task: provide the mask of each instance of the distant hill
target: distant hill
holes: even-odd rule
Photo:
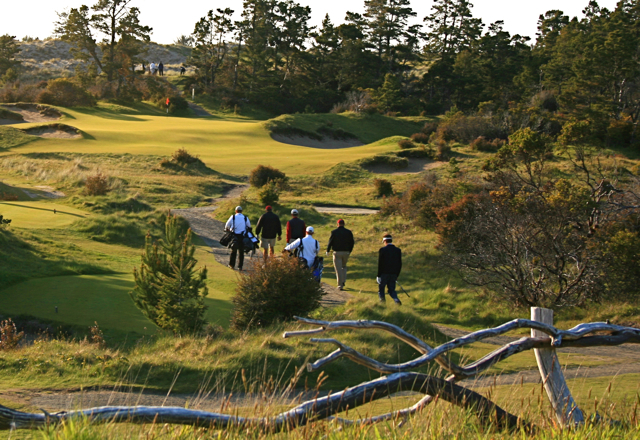
[[[82,62],[74,59],[70,51],[71,45],[61,40],[51,39],[19,43],[21,51],[18,57],[23,65],[23,80],[35,80],[69,76],[74,74],[74,68]],[[162,62],[167,73],[178,71],[181,65],[185,62],[191,51],[189,47],[178,45],[162,45],[151,42],[148,46],[147,51],[141,55],[148,65],[152,61],[157,63]]]

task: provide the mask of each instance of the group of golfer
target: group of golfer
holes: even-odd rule
[[[391,235],[387,234],[382,237],[383,246],[379,250],[377,275],[376,280],[379,286],[378,293],[381,302],[385,302],[385,289],[396,304],[401,305],[396,292],[396,282],[402,267],[402,257],[401,250],[395,246]],[[297,249],[298,256],[306,260],[308,267],[312,267],[315,259],[320,255],[321,249],[319,242],[313,237],[315,232],[313,226],[307,226],[303,220],[299,218],[299,213],[297,209],[292,209],[291,218],[286,224],[286,241],[285,252],[292,252]],[[337,221],[337,228],[332,231],[326,250],[327,256],[331,251],[339,290],[344,290],[347,277],[347,264],[355,243],[353,233],[345,227],[345,221],[341,219]],[[272,206],[266,206],[265,212],[259,219],[254,232],[255,236],[260,238],[260,246],[263,250],[263,255],[265,263],[269,255],[274,257],[276,241],[281,241],[283,233],[280,219],[273,211]],[[232,232],[237,236],[231,249],[229,267],[234,270],[237,260],[238,270],[243,271],[244,255],[244,238],[251,229],[250,219],[244,214],[241,206],[237,206],[234,213],[225,224],[225,230]]]

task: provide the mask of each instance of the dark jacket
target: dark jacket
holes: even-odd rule
[[[402,268],[402,259],[401,250],[392,244],[387,244],[379,250],[378,271],[377,278],[384,274],[399,276]]]
[[[282,229],[279,217],[275,213],[271,212],[267,212],[261,216],[257,223],[256,228],[255,235],[258,236],[262,235],[262,238],[267,239],[272,239],[282,235]]]
[[[296,217],[294,217],[287,222],[286,226],[286,230],[287,236],[286,235],[287,242],[300,238],[304,238],[306,234],[305,235],[306,230],[306,226],[304,221]]]
[[[331,251],[332,249],[335,251],[341,251],[352,252],[354,245],[354,238],[352,232],[343,226],[339,226],[338,228],[332,231],[328,244],[327,251]]]

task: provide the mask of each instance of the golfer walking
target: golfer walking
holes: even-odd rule
[[[388,290],[388,294],[398,306],[402,304],[398,297],[395,289],[397,279],[401,271],[402,265],[402,257],[401,250],[392,244],[392,236],[388,234],[383,237],[384,246],[379,251],[377,281],[379,285],[379,298],[381,302],[385,302],[385,286]]]
[[[347,276],[347,264],[350,254],[353,250],[354,244],[354,240],[353,233],[349,230],[345,228],[345,221],[341,218],[337,223],[338,227],[332,231],[327,248],[327,254],[333,250],[333,261],[337,279],[338,290],[344,290]]]
[[[235,210],[235,214],[231,216],[225,225],[225,230],[234,232],[235,238],[233,244],[228,267],[234,270],[237,255],[238,258],[238,270],[243,270],[244,252],[244,238],[247,231],[251,226],[249,219],[242,212],[242,206],[237,206]]]

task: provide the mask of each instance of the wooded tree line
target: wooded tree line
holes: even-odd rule
[[[212,10],[196,24],[193,35],[194,49],[191,61],[197,70],[196,79],[208,92],[252,100],[281,112],[309,110],[328,111],[351,91],[363,89],[376,90],[384,86],[387,75],[394,76],[397,97],[381,109],[409,113],[439,114],[454,106],[465,111],[475,111],[480,103],[491,102],[498,108],[507,109],[519,103],[528,103],[536,94],[547,91],[555,100],[549,109],[578,113],[582,116],[603,115],[617,119],[630,118],[634,123],[638,116],[638,49],[639,45],[638,16],[640,5],[637,1],[621,0],[613,11],[599,7],[595,0],[587,3],[582,20],[568,17],[561,10],[552,10],[539,17],[537,41],[505,31],[501,20],[486,26],[471,13],[472,4],[467,0],[434,0],[431,12],[424,20],[424,25],[410,24],[410,19],[416,15],[408,0],[364,0],[364,13],[347,12],[344,24],[335,25],[327,14],[319,28],[310,27],[311,10],[291,0],[246,0],[243,4],[242,20],[233,22],[231,9]]]

